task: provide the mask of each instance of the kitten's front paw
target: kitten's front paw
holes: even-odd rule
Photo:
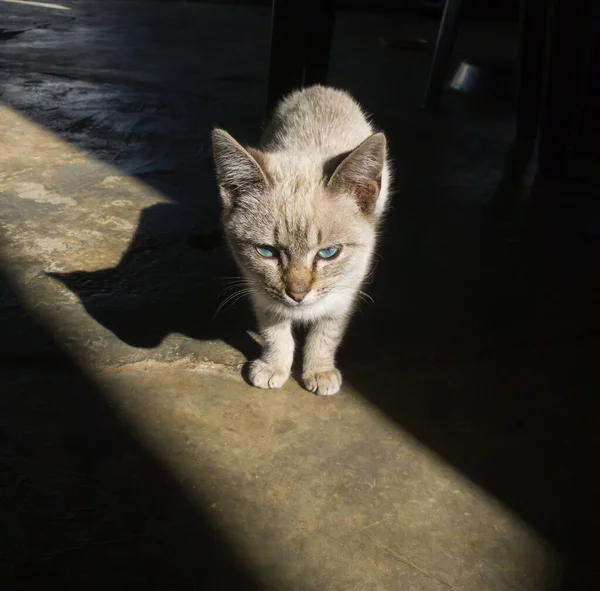
[[[265,362],[260,359],[258,359],[250,363],[249,370],[249,380],[253,386],[264,389],[271,388],[280,388],[286,382],[289,377],[290,372],[288,371],[279,369],[272,365]]]
[[[314,372],[308,371],[303,374],[303,381],[306,389],[318,395],[326,396],[336,394],[340,389],[342,381],[342,377],[340,372],[335,367],[329,370],[318,372]]]

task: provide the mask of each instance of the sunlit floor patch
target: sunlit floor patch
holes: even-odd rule
[[[30,0],[0,0],[0,2],[25,5],[29,6],[45,8],[59,10],[71,10],[71,8],[67,6],[59,4],[45,2],[41,2]]]
[[[341,397],[326,400],[311,396],[293,383],[282,391],[262,391],[250,388],[233,376],[193,370],[174,371],[167,368],[143,373],[114,373],[103,380],[118,409],[187,486],[233,544],[261,576],[270,589],[447,589],[542,590],[552,564],[549,549],[521,521],[376,411],[349,387]]]
[[[252,390],[241,380],[239,367],[245,356],[214,333],[184,337],[166,331],[136,347],[135,342],[181,305],[180,295],[154,282],[155,259],[175,254],[168,264],[181,276],[187,268],[212,269],[215,253],[185,248],[168,232],[156,250],[150,241],[133,256],[142,277],[141,288],[129,289],[134,280],[118,269],[137,230],[140,211],[167,201],[159,192],[60,140],[7,106],[0,107],[2,229],[8,241],[3,253],[29,304],[54,328],[59,339],[94,368],[113,406],[180,481],[189,496],[204,510],[269,589],[338,591],[376,589],[533,591],[542,590],[555,558],[545,544],[509,510],[464,477],[372,407],[349,383],[340,396],[325,400],[309,394],[292,381],[281,391]],[[83,304],[63,283],[46,275],[50,272],[101,272],[113,266],[118,270],[103,276],[121,291],[119,300],[108,290],[89,291],[89,275],[82,282]],[[135,327],[139,334],[117,330],[135,317],[148,299],[158,306]],[[394,387],[405,396],[411,396],[411,374],[394,376]],[[117,326],[103,313],[120,308]],[[117,367],[150,360],[146,368]],[[241,325],[229,327],[229,332],[243,332]]]

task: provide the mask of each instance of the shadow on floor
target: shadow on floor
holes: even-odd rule
[[[8,590],[35,591],[169,589],[260,589],[258,582],[200,510],[187,499],[177,482],[117,415],[101,388],[70,358],[56,342],[50,354],[38,357],[0,359],[2,374],[0,386],[0,588]],[[35,320],[4,272],[0,270],[2,340],[30,338],[52,343],[52,336]]]
[[[388,416],[477,484],[507,505],[556,549],[562,560],[549,589],[593,589],[600,573],[593,549],[600,532],[600,516],[595,508],[600,489],[590,470],[600,456],[600,278],[596,267],[600,254],[600,237],[584,234],[574,221],[581,217],[581,200],[594,196],[594,188],[576,183],[546,183],[538,195],[559,197],[523,207],[524,190],[506,173],[492,199],[479,212],[443,202],[450,192],[442,191],[436,203],[408,204],[402,199],[392,218],[383,257],[378,266],[375,284],[369,290],[377,304],[356,317],[340,354],[347,381]]]
[[[448,193],[430,195],[421,205],[399,198],[391,218],[373,284],[368,289],[376,304],[363,307],[354,319],[341,352],[341,363],[347,382],[402,427],[506,505],[558,550],[564,562],[562,589],[584,589],[596,579],[596,564],[591,549],[600,529],[595,505],[600,491],[591,472],[600,454],[600,411],[597,394],[600,390],[599,279],[596,269],[600,249],[596,239],[560,240],[527,238],[499,216],[497,208],[461,208],[444,201]],[[144,242],[146,224],[168,204],[145,210],[136,236],[117,268],[96,272],[76,272],[59,277],[85,303],[88,313],[127,343],[143,347],[155,346],[172,331],[200,339],[223,339],[252,359],[258,352],[254,342],[244,336],[252,321],[247,305],[240,305],[213,320],[218,285],[209,281],[231,265],[218,244],[209,237],[198,249],[179,239],[175,244]],[[514,187],[504,185],[497,198],[511,200]]]
[[[174,216],[171,211],[179,208],[177,204],[160,203],[143,210],[134,236],[116,267],[98,271],[77,271],[69,273],[48,273],[77,295],[90,315],[124,342],[134,347],[155,348],[170,334],[177,333],[199,340],[223,340],[251,359],[259,353],[257,344],[242,327],[253,328],[253,317],[247,305],[235,305],[236,294],[240,289],[238,272],[226,252],[219,232],[204,234],[156,234],[155,228],[156,221]],[[225,301],[231,296],[231,305]]]
[[[516,252],[510,264],[494,274],[495,285],[481,291],[467,289],[465,293],[453,283],[434,281],[434,295],[424,304],[423,295],[405,269],[397,270],[406,281],[397,303],[405,309],[381,317],[377,311],[353,324],[342,354],[346,380],[387,415],[468,477],[514,511],[557,550],[563,562],[552,589],[592,589],[596,583],[599,569],[592,549],[600,532],[600,518],[596,509],[600,489],[592,472],[600,453],[600,332],[598,328],[598,277],[581,278],[569,265],[577,266],[576,258],[563,262],[567,269],[556,263],[565,254],[546,245],[542,252]],[[573,257],[587,257],[587,273],[592,274],[598,250],[582,254],[583,244],[579,253],[570,248]],[[471,278],[481,282],[481,275]]]
[[[594,588],[596,571],[595,544],[599,532],[595,470],[600,450],[599,429],[598,244],[592,240],[509,240],[509,233],[492,231],[499,215],[482,191],[495,184],[481,181],[497,170],[508,143],[504,139],[489,139],[497,130],[463,122],[428,118],[393,104],[404,118],[379,122],[388,134],[401,172],[402,194],[395,199],[371,292],[376,302],[355,316],[340,358],[347,382],[402,427],[513,510],[560,551],[566,568],[555,584],[565,591]],[[171,588],[199,588],[202,580],[210,588],[251,588],[245,573],[216,535],[111,412],[99,390],[60,352],[57,362],[47,374],[25,363],[13,371],[14,388],[2,401],[9,453],[2,458],[7,498],[0,506],[8,522],[7,541],[22,540],[32,562],[78,578],[100,573],[85,589],[121,588],[110,577],[122,568],[134,586],[161,579]],[[213,318],[225,277],[238,275],[217,241],[184,232],[158,232],[158,220],[178,218],[199,186],[213,189],[209,167],[196,176],[161,175],[142,166],[130,170],[163,191],[174,201],[143,210],[134,238],[115,269],[54,275],[82,299],[88,313],[130,345],[153,348],[174,331],[202,340],[222,338],[251,358],[257,353],[255,344],[244,336],[253,319],[244,305],[237,305]],[[101,158],[103,153],[91,140],[112,141],[115,121],[108,115],[100,137],[97,127],[55,129],[44,114],[37,121]],[[261,111],[254,82],[252,100],[235,110],[232,128],[257,129]],[[201,136],[225,109],[216,103],[221,87],[214,90],[215,108],[191,116]],[[495,203],[506,197],[511,222],[513,187],[503,188]],[[93,551],[80,540],[84,534],[94,541]],[[152,132],[134,139],[151,144]],[[424,75],[409,84],[423,87]]]

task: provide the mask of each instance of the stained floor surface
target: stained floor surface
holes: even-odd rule
[[[420,110],[430,52],[401,50],[404,36],[434,40],[436,23],[400,16],[339,14],[332,57],[331,82],[351,90],[388,135],[397,172],[396,191],[366,302],[355,317],[339,358],[346,382],[339,397],[312,397],[293,379],[280,391],[253,390],[242,378],[243,363],[258,353],[251,316],[242,300],[215,313],[236,273],[218,237],[218,205],[208,140],[211,126],[221,124],[243,141],[256,141],[263,118],[269,35],[268,9],[179,2],[56,2],[66,9],[0,3],[0,226],[2,230],[0,436],[0,585],[4,589],[203,589],[484,591],[582,589],[596,576],[592,547],[586,541],[597,532],[596,490],[591,468],[598,458],[598,326],[597,221],[580,184],[561,188],[577,238],[532,237],[522,230],[518,207],[524,193],[505,168],[513,127],[511,99],[479,103],[448,94],[441,115],[428,115]],[[511,25],[464,24],[455,59],[468,55],[514,59],[516,34]]]

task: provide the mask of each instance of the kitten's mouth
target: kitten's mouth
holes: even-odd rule
[[[315,297],[313,291],[300,300],[294,299],[284,292],[265,290],[268,297],[279,304],[291,309],[304,308],[310,307],[311,305],[315,303]]]
[[[314,301],[312,297],[309,297],[313,294],[307,294],[307,296],[300,300],[297,300],[284,293],[285,294],[281,294],[281,299],[286,306],[290,308],[294,308],[305,307],[309,306]]]
[[[306,303],[302,301],[297,301],[291,300],[286,298],[284,301],[287,306],[291,308],[295,308],[299,307],[306,306]]]
[[[304,299],[298,302],[287,296],[286,296],[284,300],[284,304],[289,308],[309,308],[315,304],[319,300],[312,293]]]
[[[305,303],[302,301],[298,301],[294,300],[285,294],[281,295],[281,300],[287,307],[294,308],[298,307],[303,305]]]

